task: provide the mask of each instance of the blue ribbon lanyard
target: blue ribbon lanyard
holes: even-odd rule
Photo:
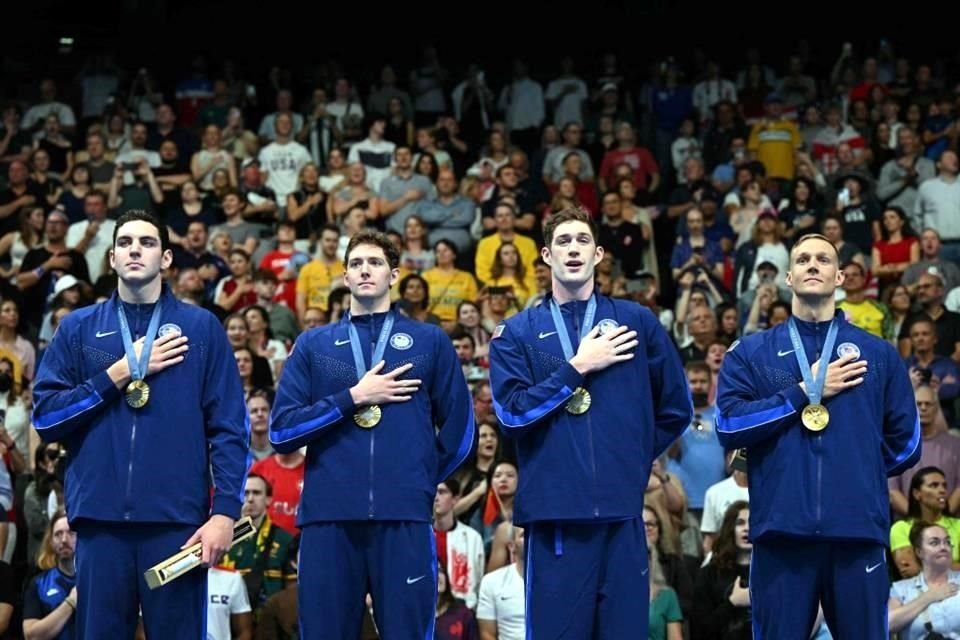
[[[138,363],[136,356],[131,333],[123,307],[123,303],[118,299],[117,306],[120,331],[132,380],[142,380],[147,373],[152,348],[159,326],[161,311],[161,302],[158,300],[153,310]]]
[[[831,321],[827,334],[820,360],[816,379],[814,379],[811,368],[806,356],[795,320],[792,316],[788,321],[789,333],[794,349],[794,353],[800,369],[809,399],[811,404],[821,404],[821,402],[827,369],[836,339],[839,326],[835,320]]]
[[[553,323],[558,335],[565,358],[569,361],[574,356],[574,352],[570,337],[561,313],[560,307],[555,300],[551,299],[551,312]],[[597,306],[596,296],[592,294],[588,302],[580,335],[580,342],[593,328],[593,324]]]
[[[347,319],[351,348],[356,367],[358,380],[362,379],[368,370],[365,363],[359,335],[348,314]],[[382,360],[394,323],[395,318],[393,312],[389,312],[385,319],[373,352],[371,362],[371,366]]]

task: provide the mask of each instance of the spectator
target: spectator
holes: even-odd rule
[[[745,501],[735,501],[725,512],[711,557],[701,571],[696,581],[695,612],[691,637],[697,640],[711,640],[717,638],[728,640],[749,640],[752,636],[750,617],[751,597],[747,584],[749,577],[752,546],[749,537],[749,507]]]
[[[269,598],[261,610],[257,624],[257,640],[296,640],[299,636],[298,595],[298,585],[296,580],[288,580],[283,590]],[[297,571],[298,565],[300,535],[293,538],[288,550],[291,571]]]
[[[578,153],[572,152],[562,158],[563,175],[555,186],[549,186],[549,192],[555,196],[561,195],[567,199],[568,203],[563,205],[553,204],[552,208],[555,212],[573,203],[586,209],[595,217],[599,217],[599,208],[596,188],[592,182],[580,180],[581,167],[582,159]],[[572,188],[567,187],[572,184]]]
[[[412,153],[409,147],[402,146],[395,149],[395,169],[393,174],[382,181],[378,206],[379,214],[386,219],[385,225],[388,230],[403,233],[407,218],[416,214],[423,201],[436,198],[436,190],[428,178],[412,171]]]
[[[453,119],[458,123],[464,140],[470,149],[476,149],[480,147],[484,134],[490,127],[495,98],[493,93],[486,83],[485,74],[477,64],[472,63],[467,68],[463,81],[456,86],[451,93],[451,98],[453,109]]]
[[[518,234],[515,230],[515,224],[517,220],[517,212],[514,206],[506,202],[502,202],[496,206],[495,211],[496,232],[480,240],[476,252],[476,267],[475,272],[479,280],[485,283],[493,281],[492,269],[496,254],[501,244],[511,242],[515,245],[520,255],[521,261],[528,273],[532,273],[533,264],[538,255],[535,242],[528,237]]]
[[[26,638],[74,638],[76,633],[76,615],[77,598],[75,561],[76,543],[76,533],[72,531],[64,513],[59,512],[52,517],[44,537],[41,551],[38,557],[37,564],[42,573],[32,578],[24,592],[23,613],[23,633]]]
[[[513,62],[512,80],[502,88],[498,102],[498,109],[505,113],[506,126],[512,142],[527,152],[533,152],[539,135],[539,130],[545,119],[544,93],[540,84],[530,78],[527,63],[516,58]]]
[[[809,75],[804,74],[804,65],[803,58],[798,55],[790,55],[788,62],[788,73],[779,81],[778,91],[784,98],[785,104],[794,108],[814,103],[817,95],[817,84],[814,78]]]
[[[245,220],[247,202],[239,191],[231,188],[223,196],[221,202],[222,209],[225,220],[223,224],[218,225],[212,228],[210,233],[212,237],[219,232],[225,232],[230,238],[233,247],[244,251],[248,256],[252,256],[260,244],[260,226]]]
[[[56,205],[63,192],[63,184],[60,178],[60,174],[55,175],[50,172],[51,164],[50,153],[41,147],[33,151],[31,158],[31,166],[33,170],[30,177],[35,189],[42,197],[40,204],[47,212]]]
[[[418,215],[414,214],[407,218],[404,225],[403,244],[403,250],[401,254],[401,269],[419,274],[435,266],[435,255],[427,240],[427,234],[426,227],[423,221]]]
[[[652,236],[652,230],[649,224],[637,224],[623,219],[623,201],[618,191],[608,191],[603,195],[601,213],[603,217],[599,232],[599,245],[619,261],[621,273],[629,279],[645,269],[645,256],[648,242]]]
[[[773,206],[764,206],[764,202],[769,200],[763,192],[763,187],[760,181],[755,179],[750,179],[741,187],[738,204],[730,211],[729,223],[736,235],[736,249],[750,240],[755,223],[762,211],[773,210]]]
[[[230,277],[224,279],[219,282],[213,297],[216,304],[226,311],[231,313],[240,311],[251,305],[256,303],[256,296],[251,271],[249,254],[243,249],[235,248],[230,251],[229,258]]]
[[[703,512],[705,496],[707,489],[725,478],[725,453],[717,438],[715,428],[715,408],[708,397],[713,383],[713,373],[704,361],[689,361],[685,367],[687,379],[690,388],[694,413],[691,425],[669,449],[666,470],[679,478],[687,497],[689,509],[699,521]]]
[[[368,186],[374,191],[379,191],[382,181],[390,174],[393,163],[394,153],[397,146],[394,142],[384,139],[387,122],[382,112],[369,115],[367,131],[368,135],[366,139],[351,146],[346,161],[351,164],[359,162],[365,166]],[[405,143],[401,146],[409,147],[409,143]]]
[[[902,578],[913,577],[921,571],[910,541],[911,528],[918,522],[934,523],[942,527],[949,533],[951,540],[960,536],[960,520],[952,516],[948,504],[949,490],[942,470],[934,466],[920,468],[911,480],[906,517],[893,523],[890,534],[890,545],[896,569]],[[951,555],[954,565],[960,565],[960,549],[954,548]]]
[[[21,124],[22,128],[29,131],[33,131],[42,127],[48,115],[57,115],[67,135],[75,134],[76,121],[73,109],[65,103],[57,101],[57,88],[53,79],[44,77],[40,84],[40,102],[31,106],[24,115]]]
[[[244,350],[249,356],[251,361],[246,383],[247,391],[254,389],[268,390],[273,388],[274,379],[269,362],[250,348],[248,339],[249,331],[245,317],[240,313],[234,313],[227,316],[223,322],[228,340],[234,352]]]
[[[792,180],[795,176],[795,152],[802,144],[799,131],[795,123],[783,117],[783,98],[776,93],[767,94],[764,104],[765,117],[755,124],[750,133],[747,147],[753,157],[763,163],[767,177],[782,180]]]
[[[821,229],[825,237],[834,245],[840,257],[840,264],[846,264],[852,262],[859,264],[865,268],[866,262],[864,255],[857,245],[845,241],[843,232],[844,230],[844,223],[841,217],[834,214],[826,215],[821,224]]]
[[[936,166],[938,170],[937,176],[918,183],[916,199],[912,212],[917,228],[935,228],[941,236],[941,253],[946,260],[956,261],[960,260],[960,224],[957,220],[960,215],[960,185],[957,181],[957,176],[960,171],[960,164],[957,153],[952,150],[945,150],[940,156]]]
[[[437,198],[420,202],[419,215],[430,229],[429,242],[435,244],[441,240],[446,240],[453,244],[457,253],[471,249],[472,241],[469,230],[474,220],[476,207],[474,203],[457,193],[457,180],[452,170],[444,169],[438,173],[436,184]],[[505,167],[501,171],[513,170]]]
[[[676,592],[667,584],[656,547],[648,548],[649,593],[650,601],[648,619],[648,637],[652,640],[683,640],[683,622],[684,618]]]
[[[953,107],[952,96],[943,95],[930,105],[928,114],[923,123],[921,133],[921,137],[924,147],[924,154],[927,158],[936,159],[940,157],[944,151],[955,147],[958,133],[954,117],[951,113]]]
[[[261,170],[261,162],[254,157],[244,162],[242,173],[242,179],[239,189],[245,203],[243,214],[244,219],[250,222],[271,225],[276,221],[279,205],[289,200],[280,200],[272,187],[266,185],[266,176]],[[214,186],[216,187],[217,176],[222,174],[222,170],[215,170],[214,175]],[[213,194],[214,198],[222,198],[225,192],[218,193],[215,187]],[[299,180],[302,173],[297,173]]]
[[[300,132],[304,127],[304,119],[302,115],[292,110],[293,97],[291,92],[286,89],[280,89],[276,95],[276,110],[264,116],[260,123],[258,135],[265,147],[276,140],[280,134],[276,125],[281,116],[289,118],[291,123],[293,132]]]
[[[781,230],[776,212],[771,209],[763,209],[760,213],[752,230],[750,240],[739,247],[736,254],[734,270],[735,291],[739,298],[745,291],[754,290],[761,284],[758,266],[764,264],[771,265],[775,273],[772,283],[779,287],[784,285],[784,277],[789,267],[789,258],[788,251],[782,240]]]
[[[47,297],[57,278],[68,274],[84,282],[91,282],[85,257],[78,251],[67,247],[65,238],[69,222],[67,216],[61,211],[56,209],[47,216],[45,227],[45,241],[43,246],[29,250],[24,256],[17,279],[17,285],[23,293],[23,316],[32,327],[39,328],[46,308]]]
[[[704,214],[697,208],[692,208],[686,212],[686,221],[687,233],[685,237],[678,238],[674,247],[671,259],[672,274],[674,279],[679,279],[684,272],[691,271],[695,276],[701,271],[718,279],[723,277],[723,255],[718,245],[706,237],[704,233]]]
[[[869,178],[858,172],[839,175],[835,183],[839,192],[835,206],[835,210],[843,219],[845,237],[857,246],[859,250],[865,254],[871,254],[873,243],[881,238],[881,217],[877,207],[868,196]]]
[[[703,515],[700,528],[703,535],[703,552],[708,553],[714,549],[726,515],[731,506],[740,502],[749,502],[747,476],[746,471],[731,468],[730,475],[724,480],[710,487],[705,494]],[[730,468],[737,452],[728,452],[726,463]]]
[[[866,272],[860,264],[852,262],[842,265],[844,276],[842,287],[846,297],[836,306],[844,311],[847,321],[869,333],[885,340],[890,340],[893,336],[893,318],[888,308],[884,304],[866,297]]]
[[[490,481],[494,462],[501,456],[500,436],[495,418],[488,416],[477,416],[477,440],[471,450],[473,454],[457,475],[460,491],[454,509],[455,514],[461,522],[470,525],[472,529],[477,530],[482,527],[482,516],[486,510],[486,502],[489,495]],[[478,395],[485,394],[489,397],[489,385],[485,383],[477,386],[474,391],[474,402],[476,406]]]
[[[429,288],[427,282],[419,275],[414,272],[403,277],[399,282],[398,289],[400,296],[400,306],[405,315],[418,321],[440,326],[440,319],[429,311]]]
[[[86,157],[81,158],[79,153],[76,161],[85,163],[88,167],[93,188],[103,191],[107,190],[115,172],[115,164],[106,157],[106,144],[103,134],[98,132],[94,132],[87,135],[86,140]]]
[[[332,290],[341,284],[344,271],[344,264],[337,256],[340,235],[338,227],[327,225],[321,231],[316,257],[300,269],[296,286],[296,312],[302,323],[307,309],[311,307],[326,309],[329,305],[329,296]]]
[[[439,640],[477,640],[481,638],[474,612],[452,593],[452,584],[447,570],[442,560],[437,569],[438,593],[434,639]]]
[[[292,139],[294,122],[289,114],[282,113],[277,116],[274,124],[276,135],[275,139],[261,150],[258,159],[266,174],[265,183],[275,193],[278,202],[286,202],[287,196],[297,190],[301,168],[312,160],[306,148]]]
[[[208,600],[206,607],[207,616],[205,627],[208,640],[253,640],[253,622],[250,604],[240,575],[232,571],[225,571],[219,568],[213,567],[207,573],[206,596]]]
[[[390,101],[394,99],[399,100],[403,115],[407,118],[413,118],[413,107],[408,93],[397,87],[397,78],[393,67],[388,64],[381,69],[379,85],[372,87],[367,102],[367,111],[371,113],[387,113]]]
[[[274,272],[260,268],[254,275],[254,289],[257,295],[256,306],[264,310],[267,316],[267,323],[271,333],[281,345],[292,345],[299,333],[298,321],[293,311],[286,304],[277,303],[279,280]]]
[[[17,214],[22,207],[38,206],[43,207],[43,196],[29,180],[29,168],[25,161],[15,160],[9,163],[7,186],[0,193],[0,230],[4,235],[17,229],[19,222]]]
[[[901,632],[899,637],[919,640],[924,638],[947,637],[960,631],[960,605],[956,597],[960,576],[951,566],[951,550],[953,543],[947,530],[936,524],[920,522],[910,531],[910,541],[922,566],[922,575],[904,579],[893,584],[890,592],[888,620],[890,632]]]
[[[55,205],[63,207],[72,223],[83,220],[84,197],[92,192],[90,173],[87,164],[75,164],[68,178],[65,187],[61,192]],[[104,207],[106,204],[104,195]]]
[[[525,307],[528,299],[535,291],[536,284],[533,272],[528,272],[526,267],[521,261],[519,252],[516,246],[510,242],[504,242],[497,250],[491,270],[491,279],[485,283],[485,287],[490,295],[494,293],[493,289],[505,289],[511,307],[507,314],[508,317]]]
[[[636,145],[635,133],[632,125],[627,122],[619,122],[616,128],[616,135],[618,146],[605,154],[598,176],[598,186],[601,191],[615,184],[614,173],[616,167],[622,163],[628,164],[633,172],[633,181],[638,190],[651,194],[659,188],[660,182],[660,170],[650,151],[644,147]]]
[[[811,151],[811,156],[825,176],[832,176],[838,172],[837,157],[839,144],[845,144],[853,151],[855,164],[861,164],[867,144],[865,139],[851,126],[842,121],[842,111],[840,105],[834,103],[827,106],[825,110],[826,123],[814,137]]]
[[[737,104],[737,88],[732,82],[721,77],[719,65],[714,61],[707,62],[704,80],[698,83],[693,90],[693,103],[699,114],[699,121],[705,124],[713,118],[715,106],[721,102]]]
[[[15,160],[26,161],[33,146],[33,137],[30,131],[21,128],[21,120],[22,112],[16,102],[4,105],[2,112],[2,135],[0,135],[0,171],[6,172],[9,164]]]
[[[242,515],[251,517],[256,532],[254,536],[233,545],[223,558],[220,566],[234,571],[240,576],[245,587],[244,594],[253,610],[257,613],[270,597],[282,591],[289,582],[296,580],[296,571],[293,567],[290,551],[293,536],[272,522],[267,512],[273,498],[272,486],[265,478],[251,472],[246,479]]]
[[[109,188],[107,204],[111,212],[110,217],[116,219],[128,211],[141,210],[153,213],[158,205],[163,204],[164,197],[156,178],[146,159],[142,158],[129,162],[118,162],[114,176]],[[125,181],[125,174],[132,174],[129,183]]]
[[[938,230],[927,227],[921,232],[919,240],[920,250],[920,258],[907,267],[899,281],[907,287],[911,296],[916,290],[916,286],[919,276],[923,273],[936,273],[943,279],[945,288],[949,293],[960,285],[960,267],[952,260],[942,255],[942,244]],[[959,305],[951,305],[951,298],[956,298],[956,293],[952,296],[948,293],[945,305],[952,311],[958,311]]]
[[[581,156],[581,165],[579,179],[583,181],[594,181],[594,168],[589,156],[584,150],[580,148],[581,144],[583,128],[581,123],[572,120],[564,125],[562,131],[562,143],[550,149],[544,159],[542,173],[544,183],[548,186],[555,186],[564,174],[562,161],[571,151]]]
[[[161,164],[161,159],[156,150],[151,149],[148,145],[148,130],[145,124],[137,122],[131,127],[129,140],[119,151],[114,163],[125,170],[122,183],[128,186],[135,182],[135,172],[137,165],[144,163],[151,169],[158,168]],[[161,141],[155,146],[158,150]],[[178,153],[182,148],[178,147]]]
[[[0,278],[9,279],[15,277],[18,272],[23,259],[29,250],[42,246],[43,242],[43,232],[45,225],[44,213],[42,207],[23,207],[18,214],[20,225],[18,230],[7,232],[0,240],[0,256],[9,256],[10,268],[0,267]]]
[[[538,232],[538,216],[533,195],[520,185],[520,172],[511,164],[504,164],[496,169],[495,178],[496,185],[482,207],[482,222],[485,236],[496,230],[495,213],[496,206],[503,201],[513,204],[518,211],[518,217],[516,221],[516,227],[528,235]],[[574,163],[580,158],[577,154],[571,153],[564,160],[570,160],[569,166],[565,161],[565,177],[571,175],[578,176],[580,166]]]
[[[584,122],[583,106],[588,97],[587,84],[575,74],[574,63],[571,57],[565,55],[560,62],[560,75],[548,84],[544,95],[553,117],[553,124],[559,128],[570,122]]]
[[[237,106],[231,106],[227,112],[226,119],[222,131],[222,145],[231,154],[235,161],[241,163],[249,159],[256,158],[260,148],[260,144],[257,135],[246,127],[242,111]]]
[[[450,478],[438,484],[434,505],[433,527],[437,546],[437,554],[449,581],[447,587],[450,593],[456,598],[464,601],[469,609],[476,609],[478,593],[485,566],[485,559],[483,539],[478,532],[469,526],[457,520],[455,510],[460,494],[460,486],[456,479]]]
[[[363,121],[365,113],[357,98],[356,88],[344,77],[338,77],[335,82],[335,100],[327,104],[326,111],[334,120],[335,131],[343,148],[348,149],[363,137]]]
[[[683,119],[681,123],[678,136],[671,145],[671,153],[672,165],[678,184],[685,184],[686,178],[683,170],[687,161],[692,159],[701,160],[702,154],[700,139],[697,133],[697,127],[695,118],[691,116]]]
[[[935,163],[921,155],[916,133],[908,127],[902,127],[897,133],[897,145],[899,156],[887,162],[881,170],[877,185],[876,196],[886,206],[896,205],[908,212],[915,212],[918,199],[918,188],[925,181],[934,177],[936,173]],[[926,225],[916,225],[920,228]]]
[[[195,268],[211,294],[215,285],[220,279],[229,275],[229,270],[226,263],[218,256],[206,250],[208,235],[206,225],[201,221],[195,220],[188,223],[183,248],[175,247],[174,254],[174,267],[178,269]]]
[[[251,440],[250,445],[250,454],[256,462],[262,460],[275,453],[268,439],[269,415],[271,404],[267,392],[254,392],[246,401],[250,423]]]
[[[287,357],[287,347],[283,342],[274,338],[270,328],[268,311],[260,305],[254,304],[244,308],[243,312],[248,328],[248,344],[256,354],[267,359],[270,364],[275,380],[279,380],[282,369]]]
[[[481,640],[522,640],[526,629],[524,571],[525,555],[524,530],[520,527],[512,526],[509,547],[513,562],[485,575],[481,581],[477,614]]]
[[[254,464],[249,473],[262,476],[272,489],[272,498],[268,508],[268,514],[272,522],[291,535],[297,535],[296,518],[300,503],[305,467],[305,457],[298,449],[290,453],[276,453]]]
[[[91,192],[84,199],[84,212],[85,216],[82,221],[71,224],[67,232],[66,241],[67,247],[83,254],[88,266],[90,282],[96,282],[102,274],[103,258],[108,249],[112,246],[114,230],[116,225],[115,220],[107,219],[107,206],[106,197],[100,192]]]
[[[222,132],[216,124],[209,124],[203,130],[202,149],[193,154],[190,163],[190,168],[193,180],[195,180],[201,190],[208,192],[212,190],[212,177],[215,170],[224,168],[228,173],[230,185],[236,187],[238,183],[236,168],[236,163],[231,153],[222,146]]]
[[[159,153],[162,163],[153,171],[164,198],[163,208],[168,209],[176,205],[176,197],[181,186],[192,179],[189,166],[182,160],[175,144],[171,141],[167,140],[161,143]],[[226,169],[219,168],[213,171],[211,179],[211,191],[206,194],[207,198],[215,196],[219,188],[220,176],[224,176],[224,187],[229,186],[229,175]]]
[[[779,213],[779,217],[783,230],[783,240],[788,247],[792,247],[794,241],[807,233],[815,233],[821,217],[822,212],[816,202],[817,192],[815,183],[807,178],[800,177],[794,182],[791,197],[782,204]]]
[[[643,515],[647,548],[656,552],[659,567],[666,585],[675,592],[685,619],[690,620],[694,602],[694,587],[693,576],[699,566],[699,558],[674,552],[667,551],[665,542],[664,525],[657,510],[652,505],[644,505]]]
[[[903,274],[910,265],[920,260],[920,245],[905,212],[895,205],[885,208],[881,219],[880,240],[874,243],[872,253],[871,270],[877,277],[882,288],[900,281]]]
[[[231,98],[227,81],[223,79],[217,79],[213,81],[213,95],[212,100],[202,107],[199,113],[199,120],[197,124],[202,128],[212,125],[223,129],[227,124],[229,112],[231,108]]]
[[[913,321],[923,316],[935,322],[937,339],[934,353],[952,358],[955,362],[960,362],[960,315],[946,309],[944,305],[944,290],[943,281],[940,276],[930,273],[924,273],[918,278],[916,300],[921,310],[909,316],[903,324],[898,339],[900,355],[907,358],[910,349],[909,334]]]
[[[436,122],[437,118],[447,110],[447,106],[443,88],[447,78],[447,71],[439,63],[436,50],[433,46],[429,45],[423,49],[420,66],[414,69],[410,75],[410,86],[414,101],[414,106],[418,124]]]

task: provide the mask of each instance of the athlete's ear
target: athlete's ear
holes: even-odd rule
[[[603,260],[604,254],[604,248],[598,244],[595,251],[595,263],[599,263]]]
[[[391,288],[396,284],[399,279],[399,275],[400,273],[399,268],[394,268],[396,269],[391,269],[390,278],[390,286]]]
[[[116,266],[115,257],[115,253],[113,248],[110,248],[108,254],[110,267],[115,270]]]
[[[550,255],[551,255],[549,247],[545,246],[541,249],[541,256],[544,261],[547,265],[550,265]]]
[[[161,262],[161,270],[165,270],[169,269],[172,264],[173,260],[172,249],[168,249],[163,252]],[[112,256],[112,249],[111,254]],[[112,267],[112,260],[111,265]]]

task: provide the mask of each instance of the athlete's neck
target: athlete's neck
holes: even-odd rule
[[[350,312],[351,316],[355,316],[368,315],[376,313],[383,313],[389,311],[390,307],[390,296],[388,292],[382,296],[378,298],[351,296],[350,305]]]
[[[581,283],[566,283],[559,281],[554,274],[552,278],[552,287],[553,297],[559,304],[563,304],[573,301],[584,301],[589,299],[593,293],[595,286],[593,276]]]
[[[148,282],[141,284],[131,283],[127,282],[122,279],[118,280],[118,297],[124,302],[132,304],[146,304],[158,301],[162,290],[162,280],[159,273],[155,278]]]
[[[836,307],[832,291],[829,295],[823,296],[804,296],[794,295],[792,303],[792,314],[799,320],[810,322],[823,322],[833,320]]]

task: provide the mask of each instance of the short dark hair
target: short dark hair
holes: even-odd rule
[[[358,233],[350,239],[344,257],[344,264],[347,265],[351,254],[354,249],[361,245],[370,245],[378,247],[382,249],[386,257],[388,264],[392,270],[399,268],[400,258],[400,253],[388,236],[384,232],[366,230]]]
[[[320,236],[322,237],[323,232],[328,231],[335,232],[338,236],[342,235],[339,227],[331,223],[327,223],[322,226],[320,230]]]
[[[917,519],[910,528],[909,537],[911,547],[915,550],[922,548],[923,534],[927,529],[934,527],[945,528],[941,524]]]
[[[251,262],[251,257],[249,253],[245,250],[238,247],[234,247],[229,251],[228,257],[231,257],[235,255],[239,255],[243,257],[247,262]]]
[[[581,206],[573,206],[561,210],[551,215],[546,221],[544,228],[544,238],[545,244],[549,247],[552,243],[553,235],[557,227],[564,223],[577,221],[585,223],[589,228],[595,243],[598,238],[598,230],[595,222],[589,212]]]
[[[458,480],[452,477],[450,477],[437,484],[445,485],[452,495],[459,497],[461,490],[461,486]]]
[[[451,342],[459,340],[468,339],[473,347],[474,349],[476,346],[476,342],[473,336],[464,329],[462,328],[456,328],[450,336]]]
[[[435,242],[433,244],[434,250],[441,245],[445,246],[453,253],[455,257],[459,256],[459,249],[455,243],[448,239],[444,238],[440,238]]]
[[[845,271],[848,267],[853,266],[860,270],[861,275],[865,275],[866,271],[863,266],[859,263],[853,260],[846,262],[840,266],[840,271]]]
[[[695,360],[687,363],[684,367],[686,373],[699,372],[707,374],[709,378],[712,378],[712,371],[704,360]]]
[[[92,197],[101,199],[104,204],[106,204],[108,199],[106,194],[101,190],[96,189],[92,189],[85,194],[84,199],[85,200]]]
[[[429,305],[429,284],[422,276],[416,273],[410,273],[402,278],[399,282],[398,286],[398,290],[401,297],[404,295],[411,281],[419,281],[424,290],[425,297],[420,306],[424,310],[428,309]]]
[[[136,221],[143,221],[152,225],[157,229],[162,251],[170,250],[170,244],[169,233],[167,227],[159,221],[157,217],[147,211],[140,209],[130,209],[119,217],[116,222],[113,233],[113,246],[116,247],[118,232],[122,226],[129,222]]]
[[[279,282],[277,275],[273,272],[267,269],[257,269],[255,273],[253,278],[254,282],[271,282],[275,284]]]
[[[272,497],[272,486],[270,482],[263,476],[259,474],[255,473],[248,473],[247,478],[248,482],[251,479],[259,479],[264,483],[265,487],[265,492],[267,497]]]

